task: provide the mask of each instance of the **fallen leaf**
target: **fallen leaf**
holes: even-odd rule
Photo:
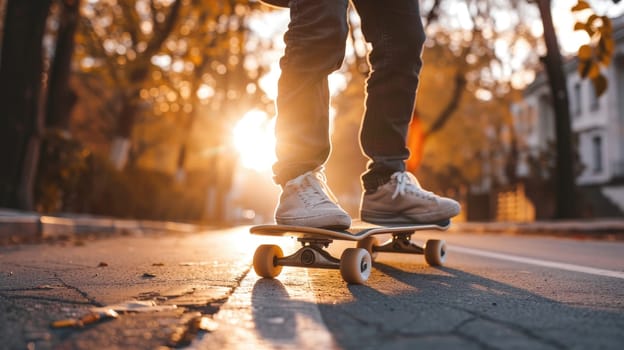
[[[104,307],[92,308],[91,311],[94,312],[101,312],[109,309],[113,310],[117,312],[140,312],[163,311],[172,310],[177,308],[177,305],[157,305],[153,300],[145,301],[132,300],[130,301],[118,304],[110,305]]]
[[[83,316],[79,319],[68,319],[60,320],[52,322],[51,326],[54,328],[66,328],[70,327],[79,328],[83,327],[87,325],[110,319],[114,319],[119,316],[117,312],[111,309],[102,309],[97,311],[93,311]]]
[[[62,328],[73,327],[77,327],[79,323],[79,320],[73,319],[63,319],[65,320],[60,320],[52,322],[51,326],[54,328]]]

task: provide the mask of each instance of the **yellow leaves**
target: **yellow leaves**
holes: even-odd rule
[[[576,31],[585,30],[586,26],[586,24],[581,22],[576,22],[574,26],[574,31]]]
[[[600,67],[601,63],[595,60],[593,54],[587,59],[580,59],[580,55],[579,53],[578,74],[583,78],[591,79],[593,85],[597,96],[601,96],[606,90],[608,85],[606,79],[602,73]],[[582,50],[587,52],[587,49]]]
[[[587,29],[589,35],[591,36],[597,31],[595,30],[599,30],[602,24],[601,17],[600,17],[595,14],[593,14],[588,17],[586,24],[586,31]]]
[[[600,96],[607,90],[608,84],[607,79],[601,74],[591,80],[594,87],[596,95],[596,96]]]
[[[579,47],[577,56],[579,61],[578,66],[578,72],[581,77],[591,79],[598,97],[607,90],[607,81],[601,72],[601,66],[605,67],[609,65],[615,49],[615,42],[613,36],[613,30],[611,20],[606,16],[599,16],[592,13],[587,19],[586,23],[580,22],[575,23],[574,29],[586,32],[590,39],[590,43]],[[592,9],[586,1],[581,0],[571,9],[574,12]]]
[[[578,71],[579,75],[583,78],[591,78],[595,77],[600,74],[600,70],[598,66],[593,61],[589,60],[580,60],[578,66]]]
[[[603,17],[600,17],[602,21],[602,32],[611,35],[613,32],[613,28],[612,23],[609,17],[605,16],[601,16]]]
[[[579,60],[590,60],[593,55],[592,48],[588,45],[583,45],[579,48],[578,52],[578,56]]]
[[[606,66],[610,64],[611,59],[615,50],[615,42],[612,36],[606,37],[602,36],[598,44],[597,58],[599,62]]]
[[[588,45],[583,45],[579,48],[578,55],[579,62],[578,65],[578,72],[581,77],[586,78],[594,79],[600,75],[601,75],[600,66],[601,61],[596,59],[595,49]]]
[[[581,10],[591,9],[590,5],[585,1],[579,0],[577,4],[574,6],[573,6],[571,10],[574,12],[583,11]]]
[[[605,16],[597,16],[596,14],[592,14],[587,18],[586,22],[576,22],[574,26],[574,31],[585,31],[590,38],[596,35],[603,36],[611,36],[613,30],[611,21],[609,17]]]

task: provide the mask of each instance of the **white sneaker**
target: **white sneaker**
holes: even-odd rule
[[[336,202],[335,198],[326,183],[325,177],[321,170],[317,169],[306,173],[286,183],[283,189],[275,214],[276,223],[284,225],[291,225],[340,229],[346,229],[350,227],[351,223],[351,218]]]
[[[434,223],[449,219],[460,212],[460,204],[452,199],[439,196],[431,192],[423,190],[413,174],[406,172],[396,172],[391,177],[390,181],[383,185],[379,186],[375,192],[363,194],[361,206],[361,219],[372,223],[383,224],[395,224]]]

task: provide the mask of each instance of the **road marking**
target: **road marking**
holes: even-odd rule
[[[522,263],[570,271],[602,276],[624,279],[624,272],[603,269],[595,268],[572,264],[558,262],[525,257],[513,255],[498,253],[476,249],[458,246],[453,246],[446,248],[450,251],[491,258]]]

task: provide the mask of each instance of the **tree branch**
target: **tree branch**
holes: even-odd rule
[[[461,96],[467,83],[463,73],[464,72],[458,71],[455,76],[455,86],[451,97],[446,107],[441,112],[435,120],[428,129],[424,133],[426,137],[440,130],[445,124],[452,115],[459,105],[461,100]]]

